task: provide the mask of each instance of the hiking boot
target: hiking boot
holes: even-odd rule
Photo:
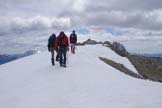
[[[55,65],[54,58],[52,58],[51,61],[52,65],[54,66]]]
[[[60,67],[63,67],[63,64],[60,64]]]
[[[63,67],[66,67],[66,64],[63,64]]]

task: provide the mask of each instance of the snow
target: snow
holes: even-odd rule
[[[90,46],[86,46],[89,50],[87,53],[90,55],[94,55],[98,57],[104,57],[114,61],[118,63],[122,64],[129,69],[136,73],[138,73],[136,69],[135,68],[126,57],[122,57],[117,54],[109,48],[99,45],[95,45],[95,46],[91,48],[91,44]]]
[[[57,62],[55,66],[51,66],[50,59],[50,53],[46,52],[41,53],[37,54],[14,61],[0,66],[0,108],[120,108],[162,108],[162,84],[155,82],[133,78],[129,76],[124,74],[112,67],[99,60],[99,56],[108,58],[115,61],[123,64],[131,70],[136,71],[134,67],[131,64],[128,59],[119,56],[108,48],[98,45],[83,46],[77,47],[77,53],[74,55],[69,52],[68,59],[68,68],[61,68]]]

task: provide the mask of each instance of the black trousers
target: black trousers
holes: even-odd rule
[[[50,48],[51,55],[51,59],[54,59],[54,47],[50,47],[49,50]]]
[[[60,65],[65,64],[66,64],[66,59],[67,47],[65,46],[59,46],[59,50],[58,54],[59,52],[60,61]]]

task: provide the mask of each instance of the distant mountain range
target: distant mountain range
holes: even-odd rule
[[[14,55],[6,54],[0,54],[0,65],[14,60],[24,57],[31,55],[36,53],[36,51],[32,50],[28,50],[30,51],[27,51],[21,54],[12,54]]]
[[[162,54],[143,54],[144,56],[149,57],[157,57],[162,58]]]

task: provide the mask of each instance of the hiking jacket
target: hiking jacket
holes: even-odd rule
[[[55,44],[55,48],[58,48],[58,45],[60,47],[65,46],[63,47],[68,47],[69,46],[69,42],[68,37],[63,33],[65,32],[61,32],[57,38],[56,39]]]
[[[56,37],[55,35],[51,35],[48,40],[48,48],[55,47],[55,43]]]

